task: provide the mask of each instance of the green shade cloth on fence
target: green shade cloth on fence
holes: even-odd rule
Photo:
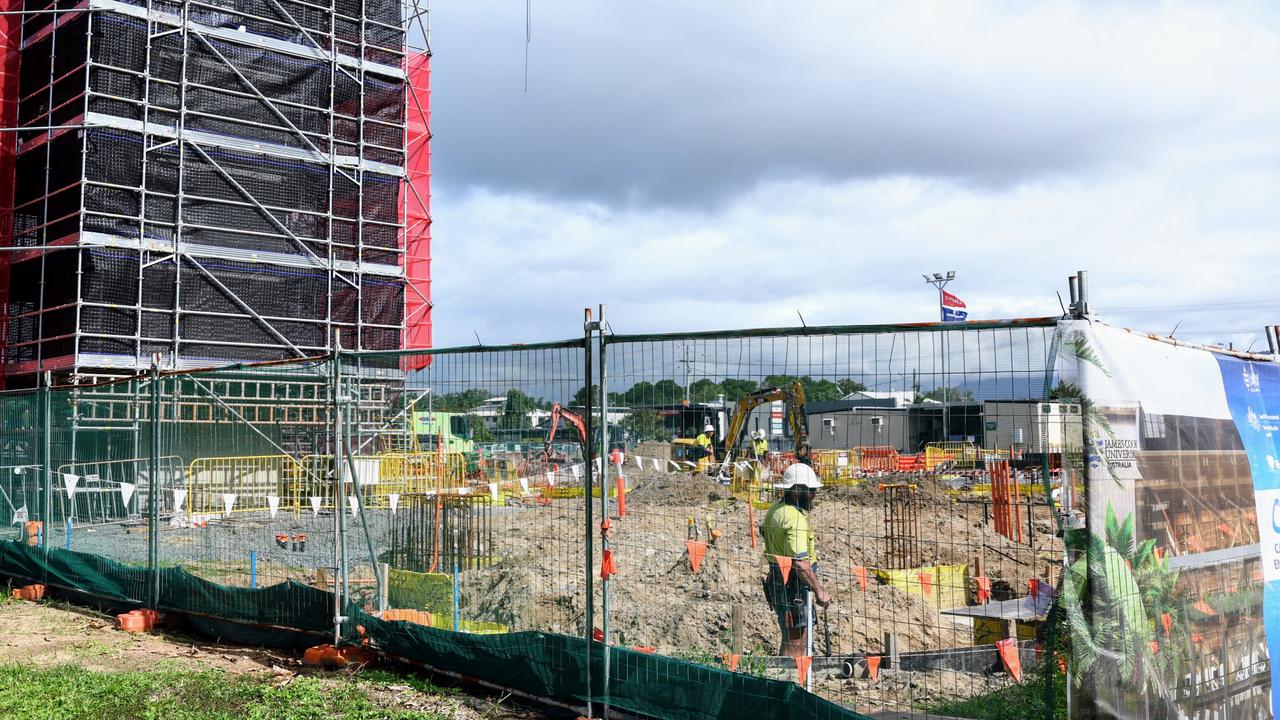
[[[538,632],[486,635],[450,632],[411,623],[384,621],[349,604],[347,628],[362,626],[376,646],[387,654],[561,703],[584,703],[588,662],[593,679],[603,678],[602,646],[593,645],[589,662],[585,639]],[[864,717],[804,691],[796,683],[762,678],[616,647],[611,649],[610,705],[646,716],[676,720],[726,720],[749,717],[765,720],[857,720]],[[332,628],[333,599],[331,593],[291,581],[257,589],[230,587],[200,579],[177,567],[159,569],[159,609],[208,615],[237,622],[321,632]],[[127,604],[141,604],[152,576],[146,567],[133,566],[91,554],[50,548],[46,559],[44,549],[13,541],[0,541],[0,573]],[[591,699],[598,703],[602,696],[597,690]]]

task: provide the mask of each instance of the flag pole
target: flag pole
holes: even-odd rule
[[[949,438],[948,377],[946,365],[948,358],[948,347],[947,332],[942,332],[942,356],[941,360],[942,372],[942,440],[946,442]],[[940,322],[947,323],[944,287],[955,278],[955,271],[947,271],[945,276],[941,273],[934,273],[930,275],[923,275],[925,281],[937,288],[940,318]]]

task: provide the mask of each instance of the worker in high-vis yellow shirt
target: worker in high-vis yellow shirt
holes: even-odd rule
[[[808,517],[816,491],[823,485],[811,467],[797,463],[788,467],[776,488],[784,490],[783,498],[771,506],[766,514],[762,531],[769,570],[763,582],[766,597],[777,618],[782,638],[780,655],[803,656],[807,651],[808,633],[814,624],[808,606],[808,593],[813,592],[816,604],[825,608],[831,603],[831,597],[818,579],[816,571],[817,554],[814,534]],[[784,583],[777,556],[792,558],[791,572]]]
[[[715,429],[713,425],[707,424],[704,428],[703,432],[696,436],[695,441],[695,445],[699,451],[696,459],[707,458],[709,462],[714,462],[714,435]]]
[[[769,445],[763,430],[756,430],[752,436],[752,447],[753,459],[763,462],[768,452]]]

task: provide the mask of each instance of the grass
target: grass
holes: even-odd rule
[[[964,699],[940,702],[925,708],[927,712],[950,717],[983,720],[1024,720],[1030,718],[1038,720],[1052,717],[1056,720],[1067,716],[1065,678],[1061,673],[1053,672],[1053,682],[1052,715],[1045,703],[1046,675],[1050,663],[1043,663],[1025,676],[1022,682],[1004,687],[986,694]]]
[[[434,694],[448,693],[418,680],[382,673],[369,677],[326,676],[322,677],[296,676],[283,683],[274,677],[231,675],[218,670],[185,671],[165,665],[148,672],[95,672],[73,665],[49,668],[35,668],[23,665],[0,666],[0,717],[29,719],[144,720],[210,720],[228,718],[240,720],[317,720],[335,718],[346,720],[444,720],[442,714],[381,707],[370,698],[371,683],[390,681]]]

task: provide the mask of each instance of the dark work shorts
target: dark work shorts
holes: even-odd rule
[[[789,575],[789,581],[783,584],[781,572],[778,565],[771,563],[768,574],[763,581],[763,586],[766,597],[777,618],[780,630],[786,635],[790,630],[810,627],[813,623],[808,611],[808,594],[811,590],[810,586],[800,580],[797,572],[793,569]]]

